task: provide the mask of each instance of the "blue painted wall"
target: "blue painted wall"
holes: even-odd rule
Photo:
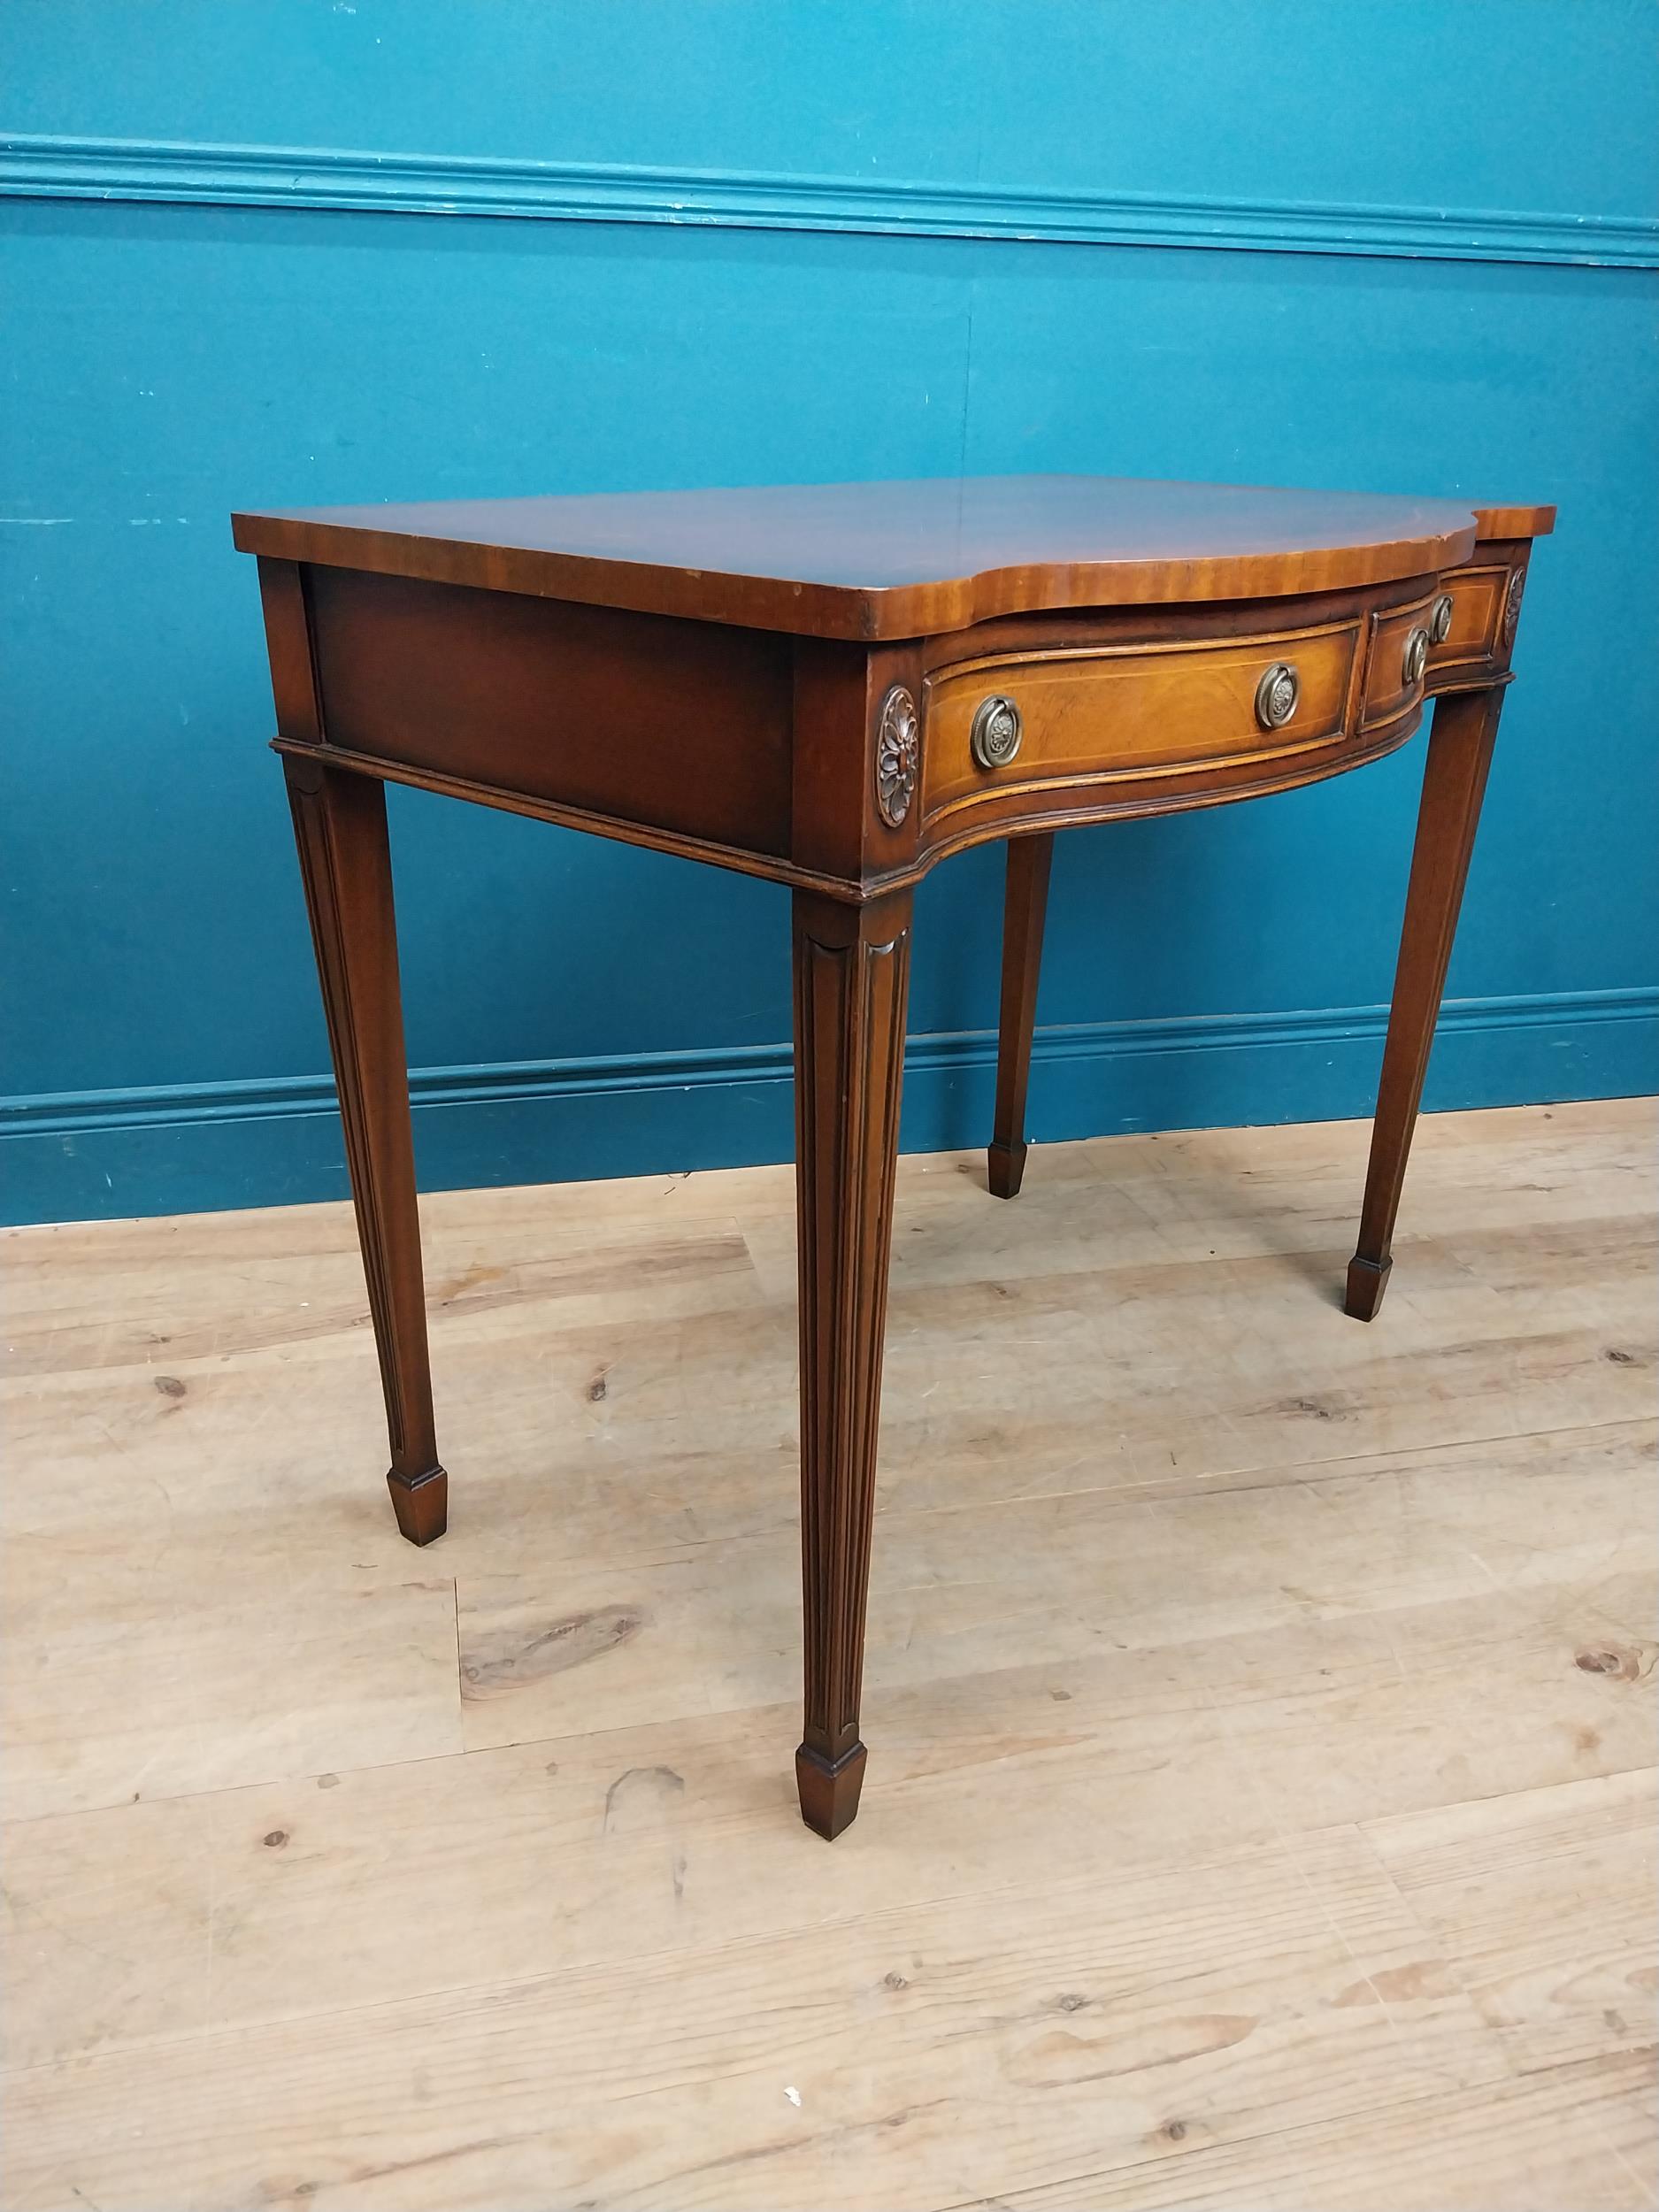
[[[0,1159],[10,1218],[57,1218],[335,1195],[345,1187],[323,1034],[276,763],[252,565],[230,550],[232,506],[1023,469],[1158,474],[1559,501],[1561,526],[1538,552],[1430,1103],[1505,1102],[1659,1087],[1655,656],[1628,642],[1659,606],[1659,47],[1647,0],[1186,0],[1186,5],[635,0],[627,8],[477,0],[12,0],[0,12],[4,354],[0,442],[5,910]],[[425,796],[391,794],[423,1181],[527,1181],[788,1155],[787,895],[778,888]],[[1369,1110],[1422,742],[1361,776],[1218,813],[1067,835],[1057,858],[1032,1118],[1036,1136]],[[920,896],[905,1143],[978,1143],[987,1125],[1001,864],[983,851],[938,870]]]

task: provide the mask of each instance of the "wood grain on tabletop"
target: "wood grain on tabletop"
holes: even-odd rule
[[[1455,565],[1483,538],[1532,536],[1552,528],[1555,511],[1410,497],[1082,476],[1021,476],[556,495],[238,513],[233,519],[237,547],[266,557],[810,634],[868,639],[922,635],[1023,610],[1291,595],[1379,581]]]

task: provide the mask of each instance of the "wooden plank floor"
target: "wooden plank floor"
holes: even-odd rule
[[[794,1809],[798,1635],[792,1192],[787,1169],[435,1197],[424,1202],[441,1439],[453,1481],[451,1533],[424,1554],[399,1541],[385,1494],[377,1383],[349,1210],[329,1207],[12,1233],[6,1239],[4,2187],[6,2212],[658,2208],[1187,2207],[1586,2212],[1654,2205],[1655,1311],[1652,1107],[1632,1102],[1436,1118],[1422,1125],[1387,1306],[1369,1329],[1339,1313],[1367,1141],[1360,1125],[1120,1139],[1035,1150],[1018,1202],[989,1200],[979,1156],[901,1164],[864,1724],[872,1755],[860,1822],[833,1848],[804,1832]]]

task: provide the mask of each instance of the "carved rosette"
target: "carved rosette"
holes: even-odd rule
[[[878,731],[875,762],[875,780],[878,806],[882,820],[890,827],[898,828],[906,818],[916,786],[919,763],[919,726],[914,698],[903,686],[894,686],[883,700]]]
[[[1512,647],[1516,636],[1525,582],[1525,571],[1518,567],[1511,572],[1507,592],[1502,623],[1502,641],[1506,650]]]

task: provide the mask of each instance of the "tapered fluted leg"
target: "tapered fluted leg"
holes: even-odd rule
[[[1357,1249],[1348,1271],[1344,1310],[1354,1317],[1371,1321],[1380,1307],[1392,1264],[1391,1241],[1498,723],[1502,690],[1447,695],[1434,708],[1373,1133]]]
[[[819,1834],[833,1839],[850,1824],[857,1809],[866,1755],[859,1735],[859,1709],[909,961],[911,896],[907,891],[861,909],[800,891],[794,897],[795,1005],[805,1686],[803,1740],[795,1759],[803,1818]]]
[[[987,1152],[987,1179],[991,1193],[1009,1200],[1019,1192],[1025,1158],[1025,1118],[1045,917],[1054,841],[1052,832],[1010,839],[1007,849],[1002,987],[994,1135]]]
[[[448,1482],[435,1448],[410,1112],[384,793],[380,781],[289,755],[284,763],[334,1062],[347,1157],[384,1391],[392,1462],[388,1479],[399,1527],[408,1540],[422,1546],[444,1533]]]

